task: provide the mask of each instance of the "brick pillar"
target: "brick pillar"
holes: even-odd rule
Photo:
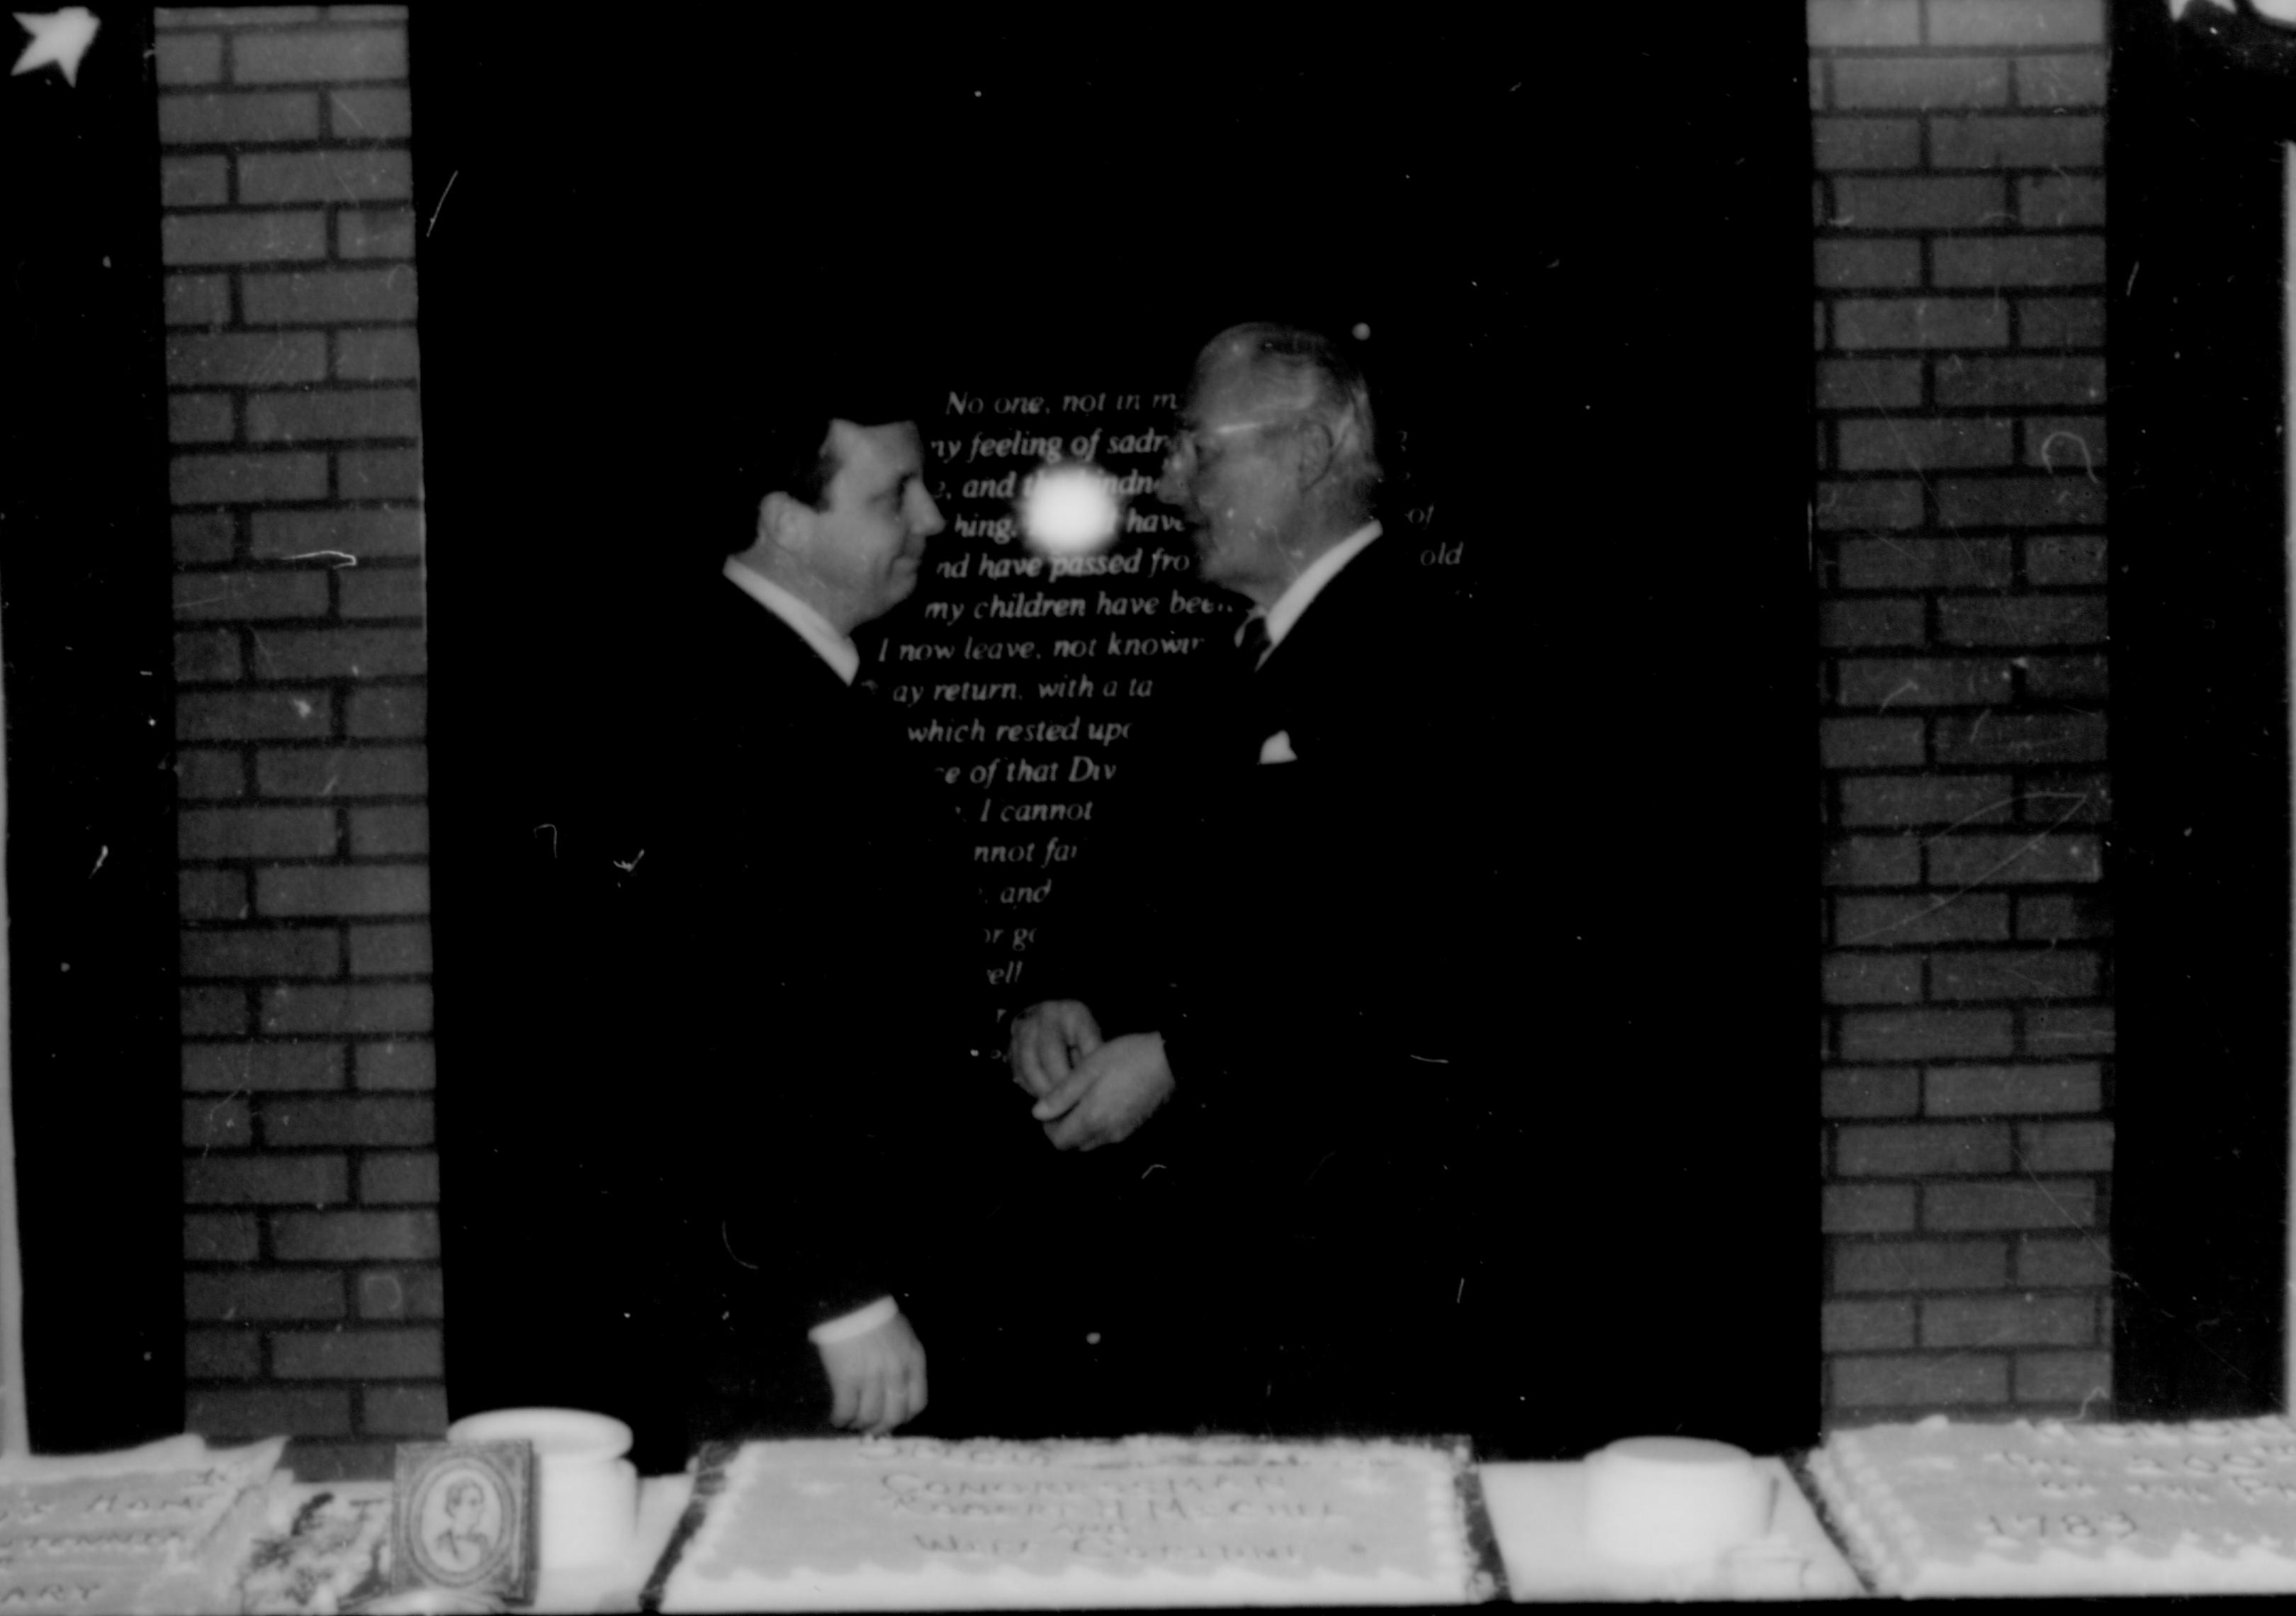
[[[1816,525],[1822,593],[1819,681],[1826,859],[1822,1010],[1828,1419],[1838,1423],[1926,1412],[2103,1412],[2111,1389],[2107,1196],[2113,1021],[2102,844],[2112,817],[2106,759],[2103,125],[2106,18],[2103,0],[1810,0],[1818,414]]]
[[[438,1434],[444,1422],[433,1087],[414,243],[403,6],[160,11],[157,41],[176,594],[188,1429],[224,1439],[291,1432],[303,1474],[378,1468],[389,1440]]]

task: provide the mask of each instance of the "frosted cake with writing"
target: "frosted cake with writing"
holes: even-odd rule
[[[2296,1591],[2296,1424],[2281,1416],[2178,1424],[2063,1423],[1956,1423],[1938,1415],[1920,1423],[1833,1432],[1808,1464],[1812,1480],[1860,1567],[1882,1593],[1903,1595],[2263,1592]]]
[[[1029,1443],[885,1438],[759,1442],[709,1456],[688,1519],[648,1593],[666,1611],[1290,1604],[1461,1604],[1496,1592],[1468,1541],[1462,1449],[1399,1443],[1277,1444],[1216,1439]]]
[[[184,1437],[120,1453],[67,1458],[27,1458],[0,1462],[0,1611],[36,1612],[166,1612],[220,1608],[226,1604],[232,1570],[267,1511],[270,1482],[285,1439],[234,1450],[211,1450],[197,1437]]]

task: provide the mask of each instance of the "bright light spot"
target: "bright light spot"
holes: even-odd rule
[[[1369,325],[1365,323],[1357,323],[1352,328],[1352,334],[1357,340],[1365,340],[1369,339],[1371,332]]]
[[[1096,549],[1114,538],[1119,515],[1108,475],[1092,465],[1070,464],[1049,467],[1031,477],[1024,499],[1021,527],[1029,543],[1039,550],[1055,553],[1076,553]]]

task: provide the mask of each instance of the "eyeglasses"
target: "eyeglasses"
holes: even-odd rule
[[[1226,441],[1245,433],[1294,424],[1300,417],[1292,414],[1228,422],[1209,427],[1194,426],[1183,417],[1176,421],[1170,431],[1168,458],[1177,460],[1185,458],[1209,463],[1227,447]]]

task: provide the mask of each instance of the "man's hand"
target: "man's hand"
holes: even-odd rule
[[[1101,1048],[1103,1040],[1095,1017],[1087,1006],[1073,999],[1041,1002],[1015,1016],[1011,1023],[1011,1056],[1015,1082],[1040,1101],[1065,1082],[1077,1064]]]
[[[1087,1151],[1124,1139],[1138,1129],[1171,1094],[1175,1086],[1160,1034],[1130,1034],[1102,1044],[1036,1105],[1031,1115],[1045,1124],[1046,1136],[1057,1149]]]
[[[923,1349],[906,1319],[898,1315],[863,1335],[837,1342],[816,1343],[833,1393],[832,1423],[873,1433],[887,1432],[922,1413],[927,1403],[926,1363]]]

